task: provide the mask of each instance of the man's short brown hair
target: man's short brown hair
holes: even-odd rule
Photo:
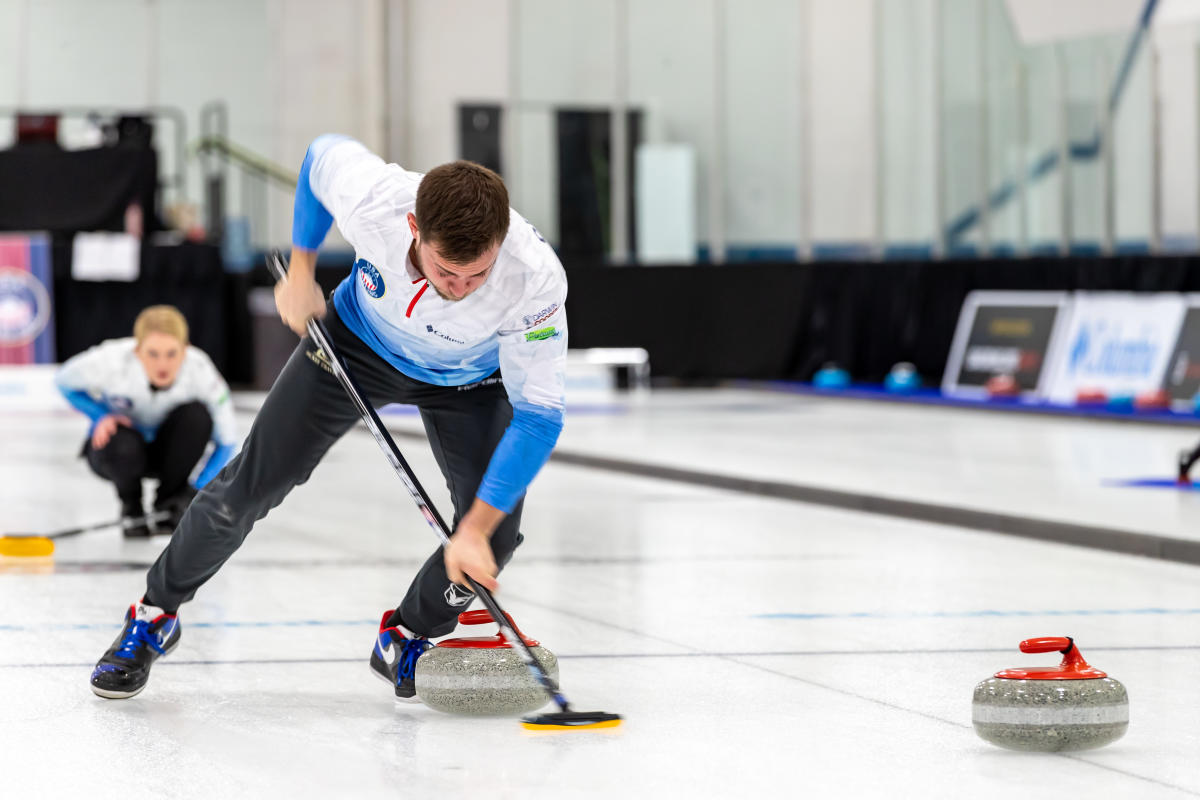
[[[483,166],[460,160],[436,167],[424,176],[418,187],[415,212],[418,227],[423,238],[434,246],[443,259],[452,264],[467,264],[477,259],[493,245],[502,241],[507,233],[510,212],[507,189],[499,175]]]

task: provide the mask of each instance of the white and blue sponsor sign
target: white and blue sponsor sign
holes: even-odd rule
[[[1076,294],[1071,304],[1069,319],[1061,332],[1061,346],[1054,348],[1054,361],[1051,365],[1048,397],[1052,402],[1073,403],[1080,391],[1100,390],[1110,397],[1126,395],[1133,396],[1160,388],[1177,341],[1186,309],[1186,299],[1180,294],[1139,295],[1120,293],[1090,294]]]

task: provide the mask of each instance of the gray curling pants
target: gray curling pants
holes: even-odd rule
[[[269,391],[239,454],[191,501],[168,545],[148,571],[146,602],[174,613],[237,551],[254,525],[285,498],[292,488],[306,481],[327,450],[360,419],[358,411],[326,364],[316,345],[304,337]],[[382,359],[340,322],[330,302],[325,323],[334,344],[373,407],[394,403],[417,405],[437,463],[444,476],[454,504],[453,528],[471,505],[494,449],[513,417],[499,373],[469,386],[441,387],[408,378]],[[473,594],[447,580],[440,545],[421,567],[389,624],[400,622],[418,634],[434,637],[450,634],[456,626],[456,618],[473,600]],[[518,532],[523,500],[496,530],[490,542],[498,565],[505,565],[522,538]],[[404,508],[410,501],[399,479],[395,477],[397,513],[412,513],[413,527],[432,538],[417,510]],[[383,454],[359,469],[377,474],[391,470]]]

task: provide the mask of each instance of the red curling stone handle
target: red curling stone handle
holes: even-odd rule
[[[1044,680],[1105,678],[1107,673],[1090,666],[1085,660],[1071,637],[1041,637],[1025,640],[1020,643],[1020,650],[1024,653],[1036,653],[1059,652],[1063,654],[1063,659],[1056,669],[1040,667],[1007,669],[996,673],[995,677],[1003,679],[1039,679]]]
[[[494,620],[489,610],[485,609],[479,609],[460,613],[458,617],[458,623],[465,625],[472,625],[492,623]],[[511,616],[506,613],[505,617],[508,617],[511,625]]]
[[[1040,637],[1021,641],[1019,647],[1021,652],[1028,653],[1060,652],[1066,654],[1073,648],[1074,644],[1072,637]]]
[[[458,619],[459,623],[465,625],[472,625],[492,623],[495,621],[490,611],[486,608],[463,612],[459,614]],[[509,625],[516,634],[524,640],[529,639],[516,625],[511,616],[506,611],[505,614]],[[503,632],[498,634],[503,641],[504,639]]]

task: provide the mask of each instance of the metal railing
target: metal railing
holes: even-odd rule
[[[227,195],[232,185],[230,168],[236,169],[241,195],[241,211],[246,220],[246,228],[239,246],[245,249],[262,249],[273,244],[268,241],[270,226],[270,204],[267,196],[271,187],[286,190],[290,196],[298,181],[298,174],[257,153],[234,142],[228,137],[228,113],[223,103],[214,102],[204,105],[200,114],[201,137],[190,147],[189,154],[199,160],[205,187],[205,210],[210,240],[226,243],[229,208]]]
[[[1093,134],[1083,141],[1071,140],[1064,119],[1060,143],[1039,156],[1018,176],[1005,180],[998,186],[987,191],[982,201],[958,214],[944,225],[943,238],[946,248],[952,250],[960,245],[964,236],[977,227],[986,225],[988,217],[1022,195],[1029,187],[1071,163],[1104,158],[1105,198],[1103,250],[1111,252],[1114,244],[1114,220],[1112,174],[1112,123],[1136,60],[1145,45],[1150,24],[1159,0],[1147,0],[1130,37],[1119,68],[1107,93],[1107,100],[1100,112]],[[1064,230],[1060,250],[1069,250],[1072,244],[1069,219],[1072,208],[1068,178],[1063,175],[1063,222]],[[1156,220],[1150,233],[1151,250],[1156,247],[1158,224]]]

